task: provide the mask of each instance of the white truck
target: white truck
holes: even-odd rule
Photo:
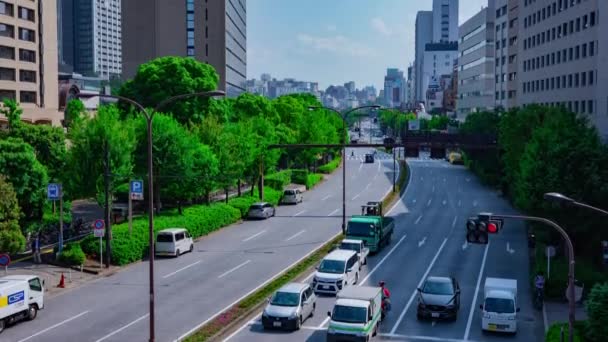
[[[517,313],[520,309],[517,306],[517,279],[491,278],[487,277],[485,281],[484,290],[484,302],[480,306],[482,313],[482,319],[481,326],[483,330],[497,332],[516,333],[517,329]]]
[[[327,341],[339,341],[343,340],[354,341],[368,341],[377,334],[379,324],[381,320],[382,289],[379,287],[355,286],[346,287],[337,294],[337,299],[332,311],[327,313],[330,318],[327,334]]]
[[[2,332],[6,326],[23,319],[32,320],[36,318],[38,310],[44,309],[44,281],[37,276],[27,275],[14,275],[0,278],[0,332]]]
[[[356,252],[359,258],[359,265],[361,266],[367,264],[367,258],[370,252],[369,248],[367,248],[362,240],[348,239],[344,239],[339,246],[339,249],[347,250],[351,250]]]

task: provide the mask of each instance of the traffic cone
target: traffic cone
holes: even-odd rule
[[[64,275],[65,274],[61,273],[61,276],[59,284],[56,286],[59,288],[65,288],[65,282]]]

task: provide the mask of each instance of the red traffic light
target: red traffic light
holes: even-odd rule
[[[488,234],[489,233],[490,233],[494,234],[498,232],[498,227],[495,223],[491,222],[490,222],[487,227]]]

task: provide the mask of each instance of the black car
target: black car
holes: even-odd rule
[[[372,154],[365,154],[365,163],[374,163],[374,155]]]
[[[458,311],[460,306],[460,288],[458,283],[454,277],[428,277],[422,287],[418,289],[419,294],[418,298],[417,317],[419,319],[429,318],[436,319],[449,319],[456,320]]]

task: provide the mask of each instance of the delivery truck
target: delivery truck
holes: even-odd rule
[[[480,306],[482,313],[482,329],[486,331],[499,332],[503,332],[515,334],[517,330],[517,312],[519,312],[517,305],[517,279],[491,278],[487,277],[485,281],[484,290],[484,302]]]
[[[382,289],[379,287],[357,286],[346,287],[337,294],[337,298],[332,311],[327,313],[330,318],[327,334],[327,341],[339,341],[343,340],[354,341],[368,341],[377,334],[379,324],[381,320],[382,305]]]
[[[14,275],[0,278],[0,334],[5,327],[23,319],[32,320],[36,318],[38,310],[44,309],[44,281],[37,276],[27,275]]]

